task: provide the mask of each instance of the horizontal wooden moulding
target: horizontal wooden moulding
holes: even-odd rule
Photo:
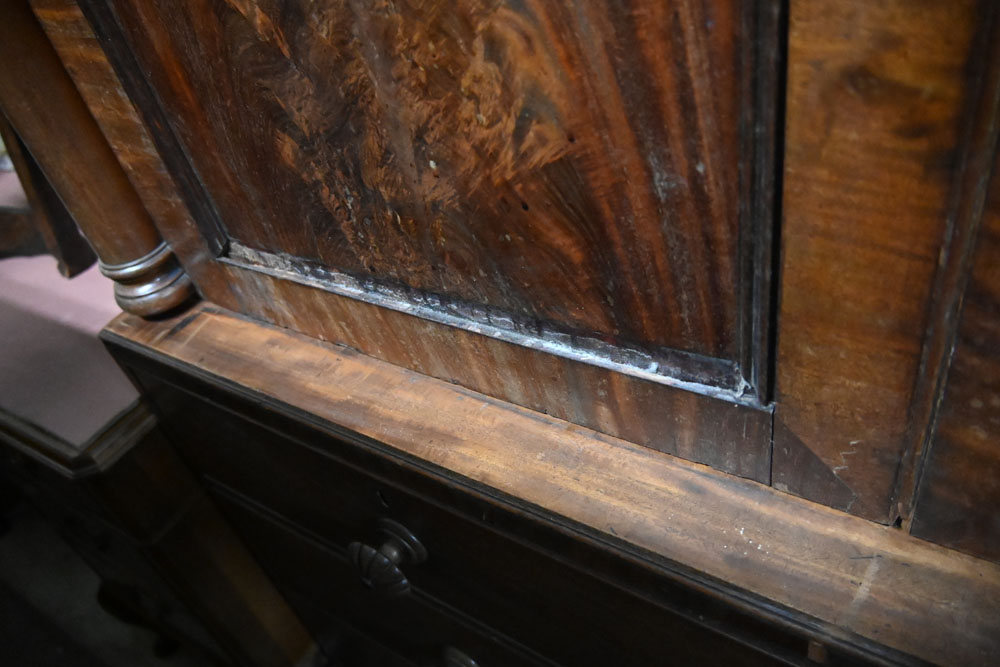
[[[185,314],[154,322],[123,314],[105,329],[105,341],[157,359],[265,403],[274,410],[310,415],[314,421],[383,445],[409,459],[424,461],[447,476],[525,504],[545,520],[558,520],[587,538],[615,547],[625,557],[647,562],[672,578],[697,575],[737,602],[758,605],[762,615],[779,613],[821,631],[828,639],[855,645],[884,646],[934,663],[987,664],[1000,650],[1000,570],[998,566],[913,538],[894,528],[879,525],[780,492],[763,485],[708,469],[435,379],[272,326],[251,322],[206,303]]]

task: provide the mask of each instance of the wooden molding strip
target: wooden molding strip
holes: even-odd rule
[[[932,663],[987,664],[1000,653],[1000,567],[914,538],[901,531],[824,507],[748,480],[734,477],[537,413],[313,339],[202,304],[187,313],[155,322],[124,314],[106,327],[105,340],[160,358],[276,404],[291,407],[516,498],[582,526],[632,554],[644,552],[668,571],[697,571],[743,600],[760,598],[819,622],[833,641],[881,645]]]
[[[145,404],[137,400],[121,412],[99,432],[82,445],[75,445],[54,434],[11,413],[0,410],[0,442],[4,442],[23,454],[53,469],[68,478],[79,479],[108,469],[155,427],[156,419]]]

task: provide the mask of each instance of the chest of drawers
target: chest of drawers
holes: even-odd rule
[[[666,460],[652,452],[330,345],[249,321],[210,305],[153,324],[125,316],[105,330],[105,341],[152,402],[181,457],[200,477],[248,547],[318,637],[363,636],[419,664],[442,664],[446,650],[458,651],[480,664],[701,664],[705,661],[803,665],[817,652],[828,664],[913,662],[912,627],[925,627],[920,651],[946,662],[956,632],[966,637],[970,659],[985,660],[992,651],[992,566],[859,519],[699,466]],[[401,574],[358,556],[368,547],[393,556],[409,591],[392,596]],[[447,417],[434,410],[446,400],[453,408]],[[404,547],[410,535],[419,545],[419,554]]]
[[[157,414],[170,446],[287,603],[273,624],[251,590],[230,591],[277,640],[292,608],[331,660],[360,664],[958,663],[995,662],[1000,574],[999,486],[1000,212],[1000,13],[990,2],[829,0],[431,1],[241,0],[9,0],[0,37],[0,109],[94,249],[124,311],[103,336]],[[191,536],[211,554],[211,535]]]

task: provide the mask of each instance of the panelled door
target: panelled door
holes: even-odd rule
[[[191,210],[200,243],[173,242],[204,295],[213,301],[563,419],[766,482],[770,466],[769,364],[778,59],[778,3],[619,1],[299,2],[117,0],[81,3],[143,115]],[[192,232],[163,230],[168,237]]]
[[[997,359],[996,277],[991,265],[1000,66],[997,8],[975,0],[930,0],[915,10],[907,0],[452,0],[31,0],[33,8],[153,219],[204,297],[214,303],[474,390],[469,399],[509,401],[547,414],[555,429],[577,424],[764,483],[876,521],[907,524],[916,504],[915,533],[995,559],[998,546],[981,535],[998,500],[1000,403],[979,371]]]

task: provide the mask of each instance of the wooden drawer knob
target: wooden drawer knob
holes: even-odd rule
[[[426,550],[416,537],[406,528],[400,524],[388,519],[381,519],[378,523],[378,532],[384,536],[383,544],[376,548],[361,542],[353,542],[348,545],[348,554],[351,561],[356,568],[364,584],[371,589],[390,595],[399,595],[407,593],[410,589],[409,581],[401,567],[408,564],[418,564],[428,559]]]

